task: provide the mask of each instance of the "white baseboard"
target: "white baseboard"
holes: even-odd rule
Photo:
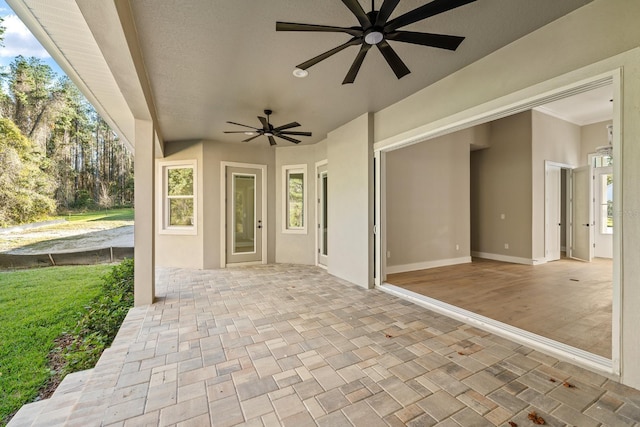
[[[504,262],[514,263],[528,265],[538,265],[543,264],[547,262],[546,260],[539,260],[517,257],[509,256],[498,254],[479,252],[474,252],[471,253],[473,257],[494,260]]]
[[[408,264],[392,266],[386,266],[386,274],[392,274],[413,271],[460,264],[468,263],[472,262],[471,257],[459,257],[461,258],[446,259],[430,261]]]

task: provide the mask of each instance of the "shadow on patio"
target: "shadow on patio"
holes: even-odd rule
[[[94,370],[70,375],[51,399],[24,406],[9,426],[44,425],[88,426],[93,425],[135,426],[150,425],[316,425],[325,426],[430,425],[494,426],[512,422],[529,426],[528,416],[533,410],[551,425],[633,425],[640,422],[640,392],[620,385],[616,382],[451,319],[377,290],[365,290],[340,280],[313,266],[272,265],[209,271],[158,269],[157,301],[153,306],[131,309],[112,347],[105,352]]]

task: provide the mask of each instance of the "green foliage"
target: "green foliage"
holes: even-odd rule
[[[132,259],[127,259],[120,264],[112,268],[110,272],[103,278],[102,293],[87,307],[87,311],[78,323],[73,333],[74,337],[72,345],[66,349],[64,355],[68,364],[65,369],[66,373],[92,368],[97,362],[104,349],[110,346],[121,324],[134,301],[133,285],[134,279],[134,263]]]
[[[47,356],[54,348],[54,339],[61,334],[72,330],[85,306],[100,294],[100,279],[108,270],[110,266],[100,265],[93,266],[55,267],[7,272],[0,272],[0,425],[6,423],[8,416],[36,397],[40,388],[47,383],[52,374],[48,366]]]
[[[0,47],[4,47],[4,34],[6,29],[3,24],[4,19],[1,16],[0,18]]]
[[[52,197],[54,189],[54,182],[41,168],[45,163],[42,154],[20,131],[10,119],[0,118],[0,226],[4,227],[10,225],[35,221],[51,214],[55,211],[55,202]]]

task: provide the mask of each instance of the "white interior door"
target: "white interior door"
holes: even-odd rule
[[[317,214],[317,229],[318,235],[317,239],[318,243],[318,264],[325,267],[328,267],[328,178],[327,165],[325,164],[318,167],[317,184],[318,205]]]
[[[262,193],[262,170],[258,168],[238,167],[227,166],[226,173],[226,263],[261,262],[263,253],[262,246],[263,230],[262,206],[263,202]]]
[[[559,260],[561,256],[561,229],[562,225],[561,210],[561,170],[560,166],[546,165],[545,188],[545,256],[547,261],[552,261]]]
[[[594,256],[604,258],[613,258],[613,169],[610,165],[609,167],[595,168],[594,193],[595,198],[594,221]]]
[[[572,191],[571,200],[571,234],[572,238],[569,257],[585,261],[591,261],[593,256],[592,225],[592,216],[593,197],[592,184],[593,176],[591,166],[585,166],[571,170],[571,187]]]

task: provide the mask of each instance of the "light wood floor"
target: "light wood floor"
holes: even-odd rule
[[[472,263],[389,275],[386,279],[389,283],[531,332],[611,359],[612,289],[612,260],[596,258],[590,263],[564,259],[537,266],[529,266],[474,258]]]

